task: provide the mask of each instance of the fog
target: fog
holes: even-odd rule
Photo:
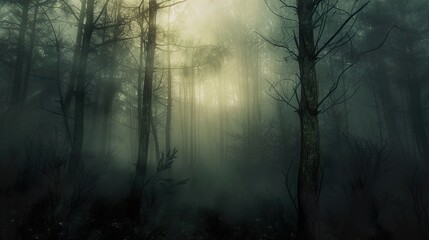
[[[424,0],[317,1],[249,0],[32,0],[12,1],[2,0],[0,8],[0,239],[295,239],[304,240],[327,239],[429,239],[428,177],[429,149],[429,78],[428,3]]]

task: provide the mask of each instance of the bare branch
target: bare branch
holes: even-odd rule
[[[97,23],[104,12],[107,11],[107,7],[110,1],[111,0],[106,0],[105,4],[104,4],[102,9],[98,15],[95,19],[93,23],[94,26],[96,23]]]
[[[364,10],[364,8],[371,2],[369,1],[364,4],[357,10],[351,14],[350,15],[342,24],[337,30],[323,45],[323,46],[318,49],[315,55],[316,57],[320,55],[320,53],[326,49],[337,37],[349,22],[359,13]]]
[[[74,11],[73,6],[71,6],[68,2],[68,0],[62,0],[62,3],[68,8],[71,13],[76,19],[77,20],[79,21],[79,18],[75,12],[75,9]]]
[[[318,110],[322,104],[336,91],[338,87],[342,77],[345,73],[355,65],[355,63],[352,64],[350,64],[347,68],[343,69],[341,73],[339,75],[334,83],[331,87],[327,94],[325,95],[319,103],[317,107]]]
[[[296,111],[299,111],[299,108],[295,106],[291,103],[292,99],[297,95],[297,91],[296,91],[298,83],[293,89],[294,91],[292,95],[288,98],[286,97],[287,95],[284,90],[284,88],[281,88],[282,92],[280,93],[276,88],[279,83],[275,84],[271,83],[272,82],[267,81],[270,85],[270,90],[274,90],[276,95],[277,96],[273,96],[268,90],[267,94],[274,99],[285,103]]]
[[[179,4],[186,2],[186,0],[183,0],[169,4],[165,4],[172,1],[173,0],[167,0],[165,1],[164,1],[158,4],[158,7],[159,9],[172,7]]]
[[[293,163],[292,161],[289,165],[287,172],[283,171],[283,174],[285,182],[286,189],[288,193],[290,199],[293,205],[296,212],[298,212],[298,208],[297,199],[293,197],[294,195],[292,193],[291,189],[289,185],[289,179],[290,173]]]

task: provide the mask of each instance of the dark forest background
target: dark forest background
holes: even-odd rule
[[[373,239],[429,239],[429,2],[425,0],[217,0],[0,0],[0,239],[223,239],[300,239]]]

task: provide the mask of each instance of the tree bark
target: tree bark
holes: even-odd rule
[[[377,81],[375,87],[377,91],[380,102],[382,106],[382,113],[384,122],[386,127],[388,142],[390,146],[393,151],[399,154],[403,154],[403,148],[399,132],[397,120],[395,112],[395,105],[392,94],[391,85],[386,74],[387,71],[384,63],[382,59],[374,59],[372,63],[375,67],[375,72],[374,76]]]
[[[110,74],[111,75],[108,84],[107,82],[104,90],[103,99],[102,125],[101,134],[101,140],[100,138],[101,143],[100,154],[101,160],[106,159],[108,151],[109,139],[110,138],[109,133],[110,121],[113,103],[117,90],[116,83],[112,81],[114,81],[114,76],[113,70]]]
[[[107,157],[107,154],[110,136],[109,135],[111,114],[113,105],[113,101],[117,92],[118,88],[118,84],[116,81],[115,74],[118,69],[118,65],[116,62],[119,51],[119,37],[121,33],[121,28],[119,24],[121,20],[122,1],[121,0],[115,8],[116,15],[115,16],[117,26],[115,26],[113,30],[113,34],[112,38],[113,44],[110,56],[108,58],[110,61],[108,73],[109,77],[107,79],[104,84],[103,103],[102,123],[101,136],[101,144],[100,155],[102,159]]]
[[[154,145],[155,149],[155,153],[156,159],[157,161],[161,159],[161,156],[159,142],[158,134],[156,126],[153,115],[151,119],[151,129]]]
[[[86,19],[83,35],[82,42],[82,47],[79,59],[79,66],[77,74],[76,82],[75,97],[74,127],[73,136],[73,140],[70,159],[68,172],[69,171],[69,176],[73,176],[77,171],[81,163],[82,155],[83,142],[84,132],[84,124],[85,96],[86,94],[85,89],[86,71],[89,53],[90,53],[91,41],[93,31],[94,11],[95,0],[88,0],[87,4]]]
[[[36,34],[37,16],[38,18],[39,6],[37,2],[34,11],[33,22],[31,26],[30,45],[28,50],[28,54],[26,58],[26,68],[24,78],[24,83],[21,95],[21,101],[25,101],[27,97],[28,85],[31,72],[32,68],[33,55],[33,51],[35,43]]]
[[[154,64],[156,45],[156,20],[157,8],[158,8],[156,0],[151,0],[149,3],[149,25],[147,42],[146,63],[145,71],[143,92],[142,101],[142,121],[141,136],[138,155],[136,170],[138,176],[143,180],[145,179],[147,165],[149,144],[150,126],[150,119],[152,116],[152,102],[153,86],[154,68]]]
[[[145,71],[143,91],[143,95],[139,99],[141,98],[141,108],[141,112],[139,112],[139,142],[136,169],[136,173],[130,198],[129,209],[130,217],[137,221],[140,217],[141,205],[141,200],[143,193],[144,182],[146,178],[149,146],[152,111],[153,80],[154,76],[154,67],[156,44],[156,18],[158,7],[156,0],[150,0],[149,3],[148,33],[147,38]]]
[[[12,106],[18,103],[21,95],[22,89],[21,90],[22,84],[22,78],[24,63],[26,55],[27,48],[26,47],[26,35],[29,18],[30,0],[24,0],[22,4],[22,13],[19,32],[17,50],[17,56],[15,66],[11,97],[10,101],[10,105]]]
[[[301,152],[299,165],[298,182],[298,239],[303,240],[313,240],[318,239],[318,210],[319,178],[318,174],[319,170],[320,152],[320,141],[318,115],[318,84],[316,70],[316,50],[314,41],[313,24],[312,18],[314,9],[314,5],[312,0],[297,0],[297,10],[299,22],[299,54],[298,58],[300,73],[301,92],[300,98],[299,111],[301,135]]]
[[[189,118],[190,123],[189,128],[190,154],[190,160],[191,176],[193,177],[194,181],[190,182],[192,186],[195,186],[195,155],[195,137],[196,123],[195,118],[196,120],[195,112],[196,114],[195,107],[196,98],[195,85],[195,69],[192,67],[190,79],[190,110],[189,114],[190,120]]]
[[[168,35],[167,38],[167,65],[168,63],[167,69],[168,67],[167,74],[167,98],[166,129],[165,151],[165,152],[169,154],[171,147],[171,133],[172,111],[172,81],[171,60],[171,55],[170,40],[170,36]],[[170,19],[171,13],[169,9],[168,29],[168,33],[169,35],[170,33]]]
[[[69,82],[67,88],[64,101],[65,110],[68,116],[70,107],[73,97],[73,93],[75,88],[77,75],[79,68],[79,63],[82,45],[82,41],[84,26],[84,22],[86,14],[86,10],[87,0],[82,0],[81,5],[79,17],[77,27],[77,34],[76,36],[73,57],[72,66],[70,74]]]
[[[408,106],[410,121],[411,128],[414,136],[416,150],[419,157],[426,162],[429,156],[429,147],[423,111],[421,86],[419,79],[415,79],[414,75],[410,73],[410,79],[407,80],[408,102]]]

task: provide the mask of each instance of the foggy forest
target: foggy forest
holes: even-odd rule
[[[380,240],[429,240],[429,1],[425,0],[0,0],[0,240],[105,240]]]

